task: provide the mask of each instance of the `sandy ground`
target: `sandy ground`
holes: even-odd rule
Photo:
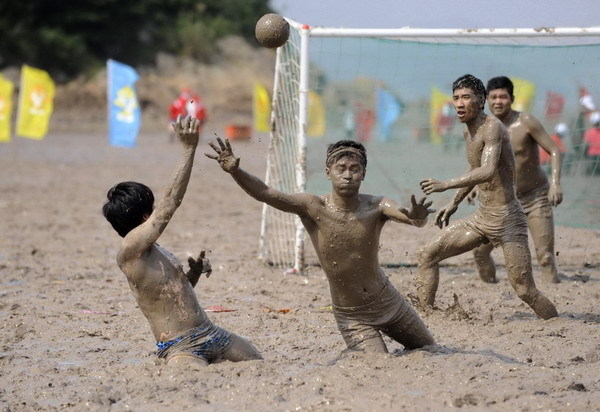
[[[461,407],[471,410],[600,410],[600,256],[600,231],[557,227],[556,246],[563,283],[555,285],[538,281],[538,286],[556,303],[561,317],[542,322],[519,300],[508,284],[501,255],[496,251],[500,283],[493,285],[480,283],[469,255],[452,258],[442,268],[437,311],[422,315],[439,344],[432,348],[407,352],[398,344],[387,340],[391,355],[347,354],[331,313],[327,281],[319,267],[309,267],[306,277],[282,274],[282,269],[267,267],[256,259],[261,205],[246,195],[202,153],[208,150],[206,139],[202,141],[186,198],[159,242],[183,260],[206,248],[215,270],[210,279],[202,278],[195,290],[204,307],[220,305],[236,311],[208,314],[215,323],[250,339],[263,353],[265,361],[214,364],[199,372],[171,368],[156,360],[151,332],[114,260],[120,239],[99,212],[108,188],[120,180],[141,180],[160,194],[178,162],[181,150],[161,133],[143,135],[136,149],[109,148],[104,134],[52,134],[40,142],[18,138],[0,147],[0,319],[3,334],[0,350],[0,409],[5,410],[197,410],[437,410],[450,410]],[[439,229],[428,225],[424,230],[392,223],[383,232],[381,249],[382,261],[405,263],[385,270],[394,285],[405,295],[413,298],[416,250]],[[233,143],[244,167],[262,177],[267,147],[265,138]]]

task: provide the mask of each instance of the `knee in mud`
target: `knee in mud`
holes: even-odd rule
[[[421,266],[427,263],[436,263],[435,254],[430,252],[427,248],[428,247],[424,247],[419,250],[419,251],[417,255],[417,258],[419,266]]]

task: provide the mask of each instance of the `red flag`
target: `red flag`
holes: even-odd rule
[[[564,107],[565,100],[561,94],[559,94],[548,90],[546,102],[546,108],[545,115],[547,119],[559,117],[562,112]]]

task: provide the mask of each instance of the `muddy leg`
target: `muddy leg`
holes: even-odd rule
[[[489,283],[497,283],[496,272],[496,267],[493,258],[491,257],[491,253],[493,249],[493,245],[491,243],[487,243],[473,249],[473,253],[475,261],[480,277],[484,282]]]
[[[547,319],[558,316],[557,310],[552,302],[547,298],[537,289],[533,278],[531,266],[531,257],[528,246],[526,242],[509,242],[502,245],[506,263],[508,277],[512,287],[516,292],[519,298],[529,305],[540,318]]]
[[[535,247],[538,263],[541,269],[543,279],[548,282],[559,283],[560,281],[555,260],[554,247],[554,226],[552,214],[548,217],[542,216],[528,216],[528,224]]]
[[[248,340],[238,335],[232,334],[233,343],[232,343],[224,355],[223,359],[235,362],[241,361],[263,359],[262,355],[259,352]]]
[[[464,253],[482,244],[486,240],[474,234],[472,230],[460,221],[445,229],[429,243],[421,249],[418,255],[418,272],[416,282],[418,297],[421,304],[433,307],[437,290],[439,283],[439,263],[445,259]]]

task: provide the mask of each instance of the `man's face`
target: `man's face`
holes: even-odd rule
[[[507,90],[503,88],[489,90],[488,97],[488,103],[490,111],[494,116],[502,118],[511,112],[511,107],[513,100]]]
[[[364,179],[365,173],[365,169],[355,156],[343,156],[330,166],[326,168],[326,173],[334,188],[338,193],[347,194],[353,194],[358,193],[361,183]]]
[[[453,104],[458,118],[461,123],[467,123],[475,119],[481,111],[481,105],[480,98],[469,88],[460,88],[453,91]]]

